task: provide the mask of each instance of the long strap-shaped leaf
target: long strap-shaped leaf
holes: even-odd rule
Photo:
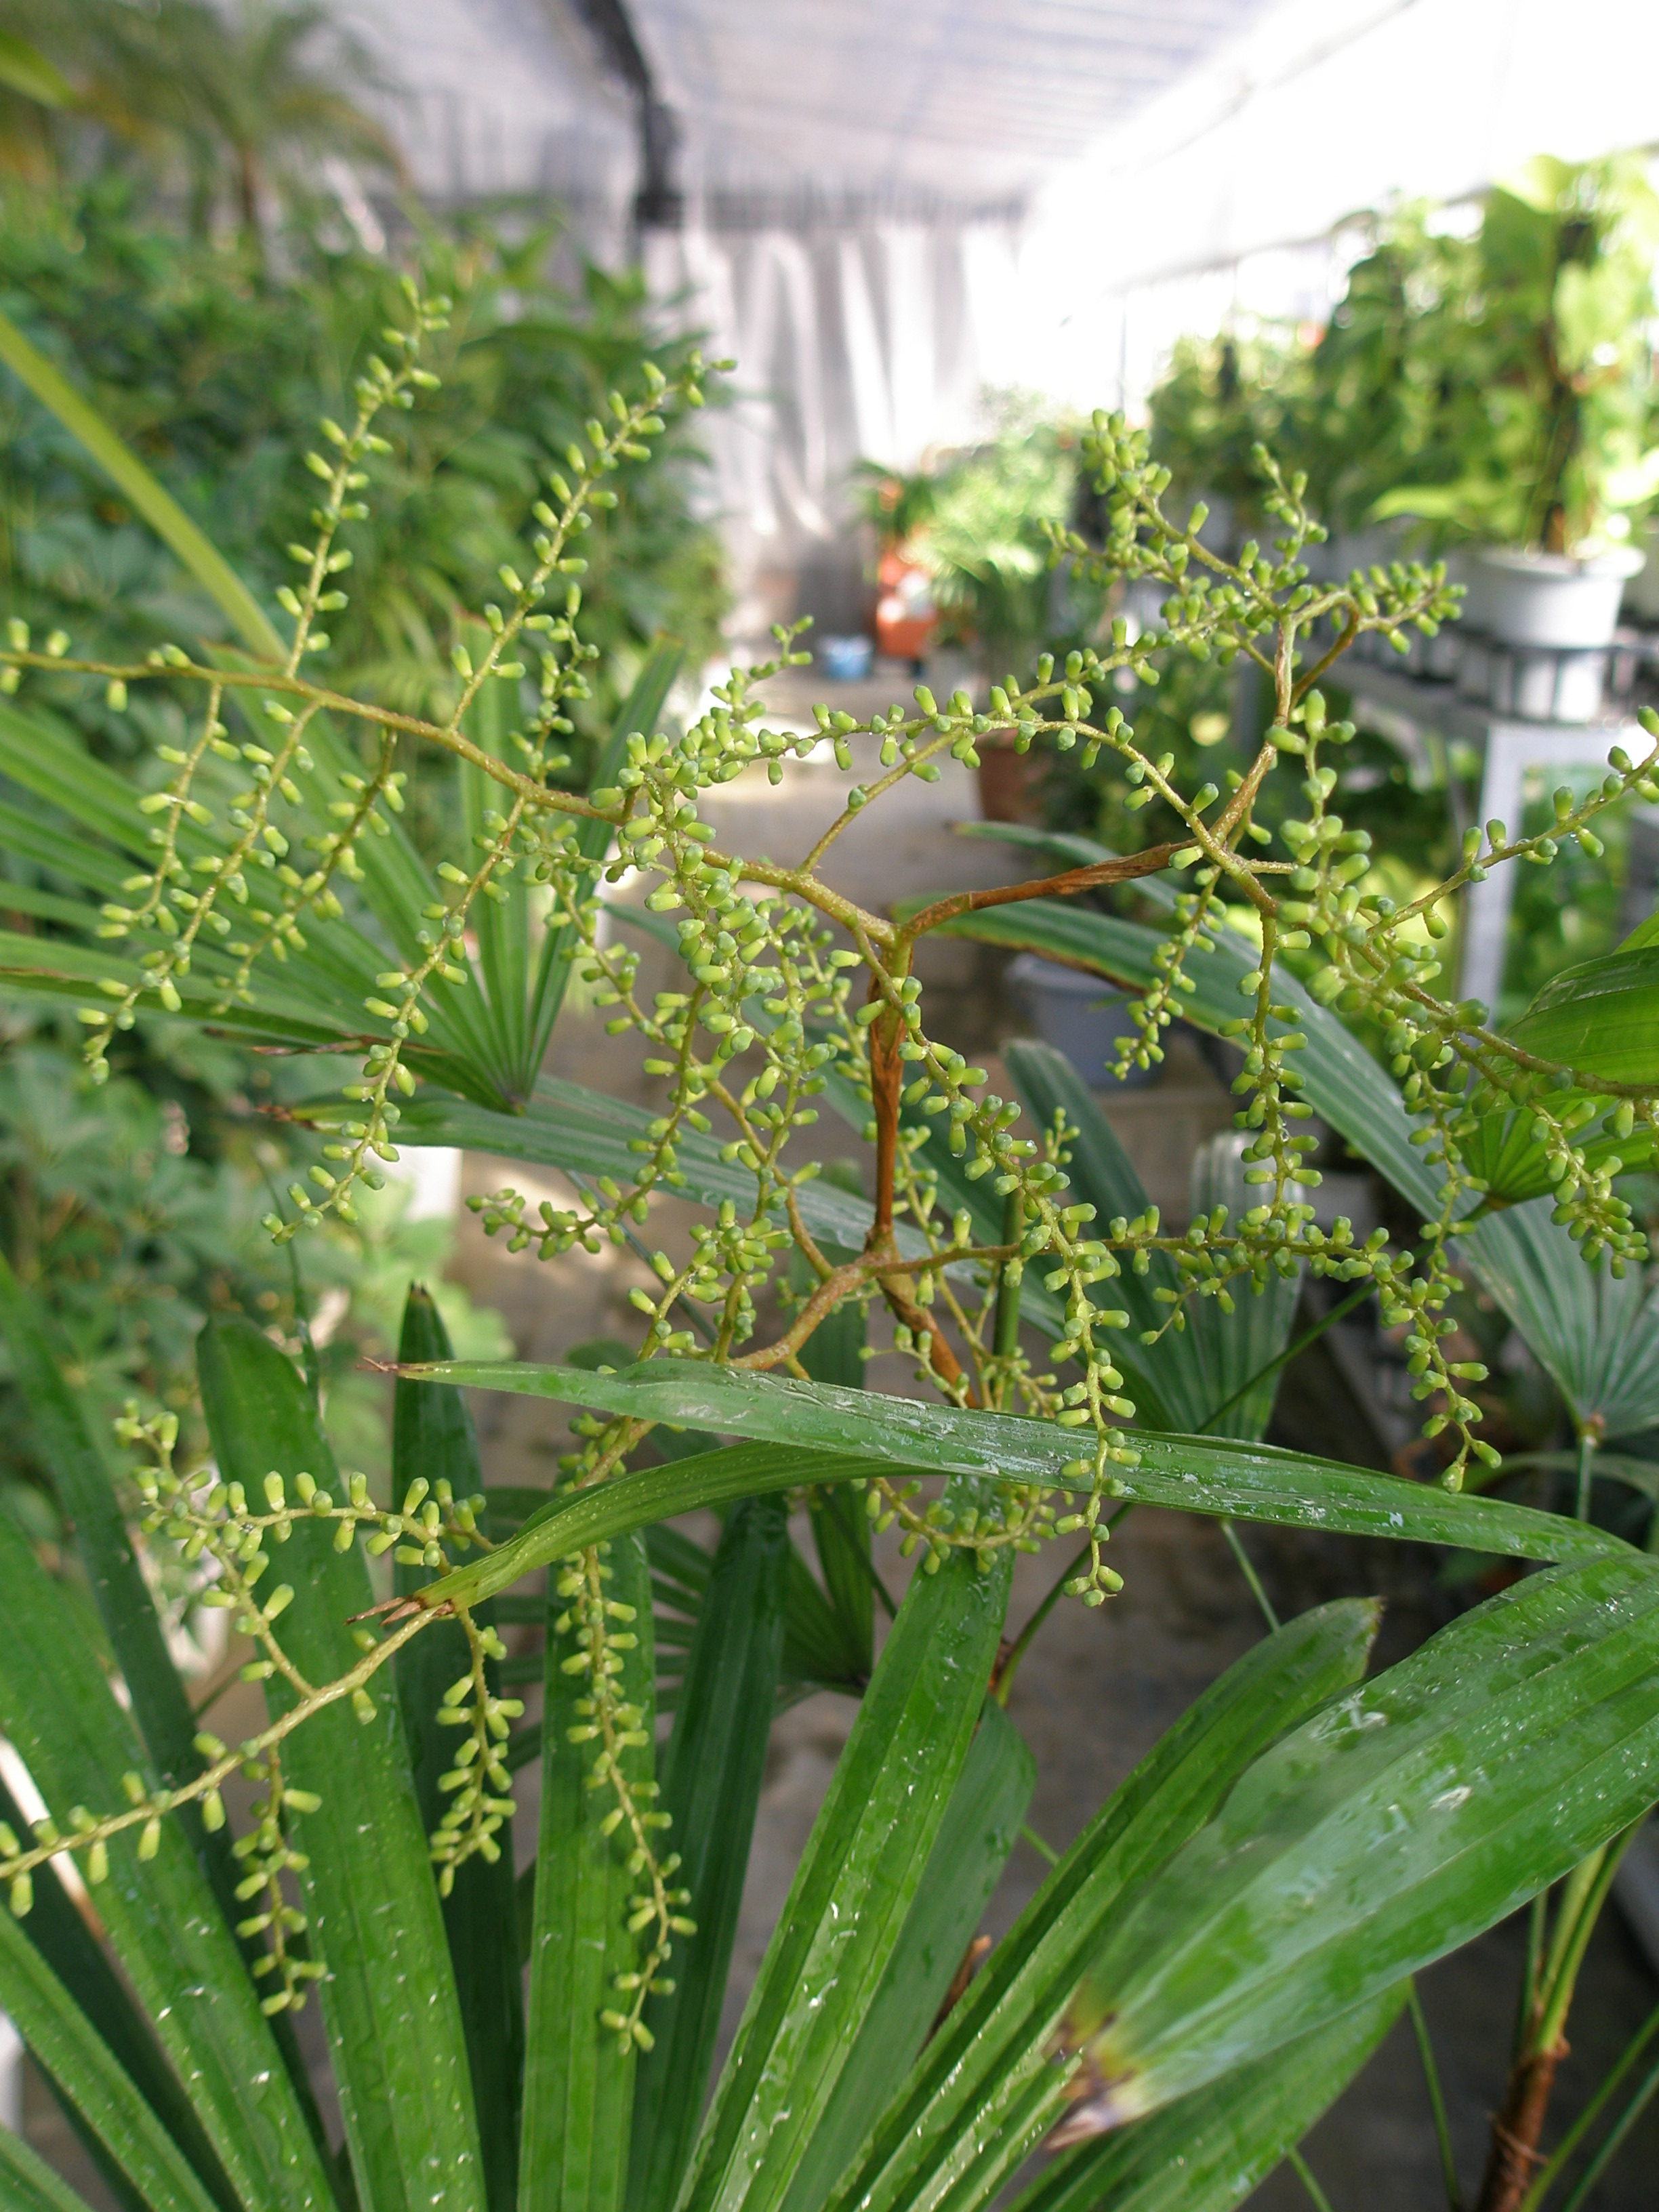
[[[3,315],[0,315],[0,358],[78,441],[226,614],[251,650],[261,658],[281,659],[283,642],[260,606],[216,550],[96,411]]]
[[[1257,1644],[1189,1708],[1096,1815],[1005,1937],[887,2108],[828,2205],[932,2212],[967,2168],[999,2149],[992,2187],[1054,2117],[1065,2081],[1048,2057],[1052,2031],[1125,1892],[1144,1879],[1210,1816],[1236,1774],[1285,1728],[1350,1686],[1363,1673],[1379,1614],[1375,1603],[1346,1600],[1304,1614]]]
[[[611,787],[623,763],[627,738],[635,732],[648,735],[655,730],[684,655],[678,645],[662,641],[653,648],[597,757],[588,783],[590,792]],[[530,1005],[527,1043],[520,1073],[519,1097],[528,1097],[540,1069],[568,982],[578,942],[575,931],[568,924],[544,934]],[[580,823],[574,839],[576,849],[589,860],[603,860],[611,842],[609,825],[587,818]]]
[[[36,2154],[23,2139],[9,2127],[0,2126],[0,2212],[91,2212],[84,2199]]]
[[[1336,1015],[1320,1006],[1283,968],[1275,969],[1275,994],[1294,1011],[1295,1021],[1273,1024],[1278,1032],[1297,1028],[1310,1042],[1295,1057],[1309,1098],[1328,1121],[1354,1144],[1426,1218],[1437,1211],[1439,1182],[1410,1140],[1413,1126],[1394,1084]],[[942,926],[942,933],[1025,950],[1144,990],[1158,977],[1153,957],[1165,940],[1161,933],[1070,902],[1035,900],[962,917]],[[1182,1014],[1200,1027],[1213,1030],[1236,1017],[1241,1003],[1237,986],[1260,958],[1244,939],[1224,927],[1211,950],[1193,954],[1185,969],[1195,989],[1182,999]]]
[[[1102,1302],[1127,1310],[1131,1326],[1113,1340],[1113,1358],[1127,1377],[1139,1422],[1147,1426],[1196,1433],[1224,1394],[1211,1392],[1195,1313],[1180,1333],[1168,1328],[1169,1304],[1153,1295],[1178,1290],[1178,1273],[1166,1254],[1153,1253],[1145,1276],[1127,1265],[1102,1293]],[[1070,1147],[1069,1173],[1076,1199],[1095,1206],[1099,1222],[1139,1218],[1148,1204],[1141,1182],[1096,1100],[1068,1060],[1048,1046],[1023,1041],[1008,1046],[1005,1056],[1023,1104],[1037,1129],[1047,1129],[1060,1109],[1078,1133]],[[1155,1347],[1143,1347],[1139,1336],[1149,1329],[1161,1332]],[[1198,1301],[1200,1311],[1212,1302]]]
[[[1140,2121],[1061,2152],[1015,2201],[1010,2212],[1092,2212],[1104,2205],[1115,2212],[1231,2212],[1270,2173],[1365,2064],[1402,2010],[1407,1991],[1403,1984],[1253,2064],[1243,2066]]]
[[[610,1413],[679,1423],[793,1447],[803,1455],[799,1481],[832,1481],[870,1472],[867,1463],[836,1472],[810,1466],[808,1452],[874,1457],[916,1473],[981,1474],[1064,1488],[1076,1433],[1022,1417],[994,1415],[698,1363],[661,1359],[608,1374],[550,1366],[450,1363],[421,1371],[437,1380],[535,1395]],[[1113,1469],[1118,1495],[1156,1506],[1295,1527],[1450,1545],[1516,1557],[1565,1561],[1626,1552],[1620,1540],[1588,1524],[1322,1460],[1237,1441],[1122,1431],[1140,1455],[1139,1465]],[[435,1587],[445,1597],[471,1604],[571,1547],[571,1532],[592,1527],[608,1534],[713,1500],[699,1486],[721,1484],[734,1464],[713,1455],[634,1475],[553,1507],[479,1564],[464,1568]],[[763,1455],[752,1462],[757,1489],[775,1486]]]
[[[1012,1557],[1002,1551],[982,1572],[970,1555],[959,1553],[913,1580],[863,1701],[761,1967],[678,2201],[685,2212],[766,2212],[782,2200],[810,2136],[824,2112],[896,1946],[971,1741],[1002,1626]],[[987,1485],[971,1479],[954,1484],[949,1499],[957,1510],[989,1504]]]
[[[0,2002],[25,2041],[153,2212],[220,2212],[198,2175],[88,2020],[10,1914],[0,1911]]]
[[[132,1553],[109,1474],[88,1436],[82,1409],[64,1381],[41,1313],[0,1255],[0,1328],[10,1351],[15,1376],[44,1451],[131,1702],[133,1715],[160,1774],[175,1786],[200,1771],[193,1741],[196,1728],[181,1681],[169,1658],[148,1585]],[[193,1805],[178,1815],[204,1868],[228,1926],[234,1928],[241,1915],[234,1893],[239,1875],[225,1832],[209,1833]],[[289,2024],[279,2020],[273,2029],[293,2084],[319,2147],[326,2141],[301,2057]],[[252,1941],[241,1947],[247,1958],[258,1948]]]
[[[599,1743],[592,1737],[591,1680],[579,1636],[560,1627],[572,1601],[550,1592],[544,1688],[541,1815],[536,1870],[520,2172],[520,2212],[619,2212],[625,2186],[636,2057],[635,2044],[602,2025],[601,2014],[625,2015],[632,1997],[617,1984],[639,1964],[630,1899],[645,1887],[630,1866],[635,1841],[611,1786],[592,1786]],[[642,1810],[653,1766],[650,1576],[641,1538],[631,1534],[605,1548],[604,1599],[633,1613],[607,1620],[611,1637],[634,1636],[633,1648],[618,1652],[620,1702],[639,1708],[642,1718],[630,1732],[644,1737],[617,1753],[622,1773]]]
[[[1239,1780],[1221,1813],[1118,1917],[1067,2015],[1066,2037],[1086,2048],[1090,2116],[1106,2127],[1148,2111],[1339,2014],[1494,1924],[1640,1815],[1659,1796],[1659,1563],[1635,1554],[1533,1577],[1440,1632],[1411,1657],[1285,1738]]]
[[[296,1844],[309,1861],[301,1877],[312,1941],[326,1965],[321,2002],[359,2196],[366,2212],[482,2212],[483,2174],[459,2008],[396,1701],[390,1683],[366,1725],[344,1702],[325,1708],[293,1734],[283,1746],[286,1778],[322,1802],[293,1821]],[[251,1323],[237,1318],[210,1322],[198,1345],[204,1405],[221,1474],[257,1497],[271,1472],[291,1487],[302,1471],[335,1496],[339,1477],[295,1365]],[[308,1681],[319,1685],[349,1671],[360,1657],[349,1623],[374,1601],[362,1552],[336,1553],[330,1525],[300,1522],[280,1553],[282,1573],[295,1595],[282,1618],[283,1645]],[[272,1711],[287,1710],[294,1694],[279,1674],[267,1686]]]
[[[663,1806],[673,1820],[669,1837],[682,1862],[677,1879],[691,1893],[687,1911],[697,1929],[676,1956],[675,1990],[652,2011],[654,2047],[639,2063],[628,2188],[629,2212],[655,2212],[674,2202],[702,2111],[712,2065],[774,1712],[782,1642],[790,1542],[785,1499],[774,1495],[744,1499],[729,1513],[699,1609],[663,1766]]]
[[[63,1380],[40,1304],[26,1292],[3,1256],[0,1255],[0,1323],[17,1382],[64,1512],[71,1523],[88,1579],[132,1702],[132,1711],[159,1771],[173,1785],[199,1770],[191,1740],[196,1731],[184,1686],[167,1654],[159,1620],[118,1507],[112,1477],[88,1432],[83,1410]]]
[[[497,1083],[505,1097],[525,1094],[521,1071],[526,1053],[530,947],[529,900],[520,870],[493,885],[499,896],[480,897],[476,902],[471,930],[477,947],[471,965],[482,985],[483,1014]],[[465,733],[495,759],[506,759],[517,721],[517,685],[498,680],[485,684],[476,697],[465,722]],[[499,813],[500,789],[481,769],[464,762],[459,775],[462,826],[473,854],[490,841],[485,813]],[[490,647],[490,634],[481,622],[463,624],[460,642],[481,663]]]
[[[514,1869],[508,1831],[494,1860],[477,1852],[458,1869],[441,1909],[466,2039],[490,2212],[510,2212],[517,2196],[517,2165],[525,2033]],[[447,1802],[440,1783],[453,1764],[455,1733],[438,1721],[445,1690],[468,1670],[470,1655],[465,1634],[456,1622],[440,1622],[402,1650],[395,1662],[398,1689],[422,1823],[428,1833],[437,1827]],[[458,1498],[483,1491],[476,1437],[464,1399],[456,1389],[400,1382],[396,1386],[392,1453],[392,1492],[400,1500],[415,1481],[424,1480],[430,1493],[447,1480]],[[449,1347],[441,1317],[428,1293],[414,1285],[406,1302],[398,1349],[403,1358],[446,1356]],[[400,1594],[432,1579],[426,1569],[401,1564],[394,1569]],[[476,1616],[482,1627],[490,1618],[486,1607]]]
[[[239,1953],[186,1840],[175,1821],[166,1820],[155,1857],[142,1863],[125,1839],[112,1847],[109,1877],[98,1892],[99,1911],[112,1948],[193,2103],[210,2142],[240,2198],[261,2212],[324,2212],[334,2192]],[[0,1675],[0,1728],[13,1739],[40,1792],[60,1820],[73,1804],[113,1810],[125,1803],[121,1777],[133,1770],[151,1787],[156,1780],[129,1717],[120,1710],[61,1591],[36,1560],[15,1522],[0,1513],[0,1614],[28,1628],[15,1637]]]
[[[36,1875],[31,1910],[18,1926],[40,1954],[44,1964],[83,2017],[93,2024],[114,2059],[216,2201],[228,2211],[235,2201],[202,2130],[196,2114],[118,1974],[56,1876]],[[0,1783],[0,1815],[21,1838],[28,1824],[8,1790]],[[83,2139],[97,2144],[100,2160],[108,2156],[80,2116],[67,2083],[54,2085]]]
[[[1463,1243],[1485,1285],[1501,1304],[1535,1356],[1559,1386],[1580,1430],[1596,1423],[1610,1438],[1628,1435],[1659,1422],[1659,1304],[1640,1269],[1614,1279],[1604,1260],[1588,1264],[1569,1234],[1550,1218],[1554,1201],[1547,1198],[1516,1206],[1482,1220]]]
[[[876,1996],[829,2105],[799,2166],[787,2199],[786,2212],[813,2212],[824,2202],[870,2130],[871,2123],[913,2063],[946,1996],[1013,1846],[1034,1786],[1036,1769],[1030,1752],[1000,1705],[988,1698],[923,1879]]]
[[[1456,1255],[1494,1295],[1583,1416],[1605,1412],[1611,1424],[1644,1425],[1659,1409],[1650,1395],[1656,1326],[1633,1278],[1628,1290],[1589,1268],[1565,1230],[1550,1222],[1551,1200],[1536,1198],[1480,1221],[1457,1243]],[[1395,1086],[1334,1012],[1316,1003],[1295,979],[1280,970],[1275,981],[1307,1042],[1296,1058],[1308,1101],[1368,1159],[1425,1220],[1438,1212],[1440,1178],[1412,1141],[1415,1127]],[[1144,988],[1153,981],[1159,933],[1070,903],[1036,901],[964,917],[945,927],[951,933],[1030,951]],[[1183,1001],[1183,1014],[1212,1031],[1237,1015],[1238,980],[1258,957],[1245,942],[1223,928],[1212,951],[1194,955],[1187,966],[1196,991]],[[1584,1311],[1607,1307],[1606,1326],[1583,1327]]]

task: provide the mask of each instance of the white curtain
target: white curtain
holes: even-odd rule
[[[873,222],[851,227],[716,230],[698,225],[649,241],[647,264],[654,295],[672,302],[682,325],[705,332],[705,351],[737,360],[733,404],[709,416],[704,435],[715,465],[712,497],[729,534],[740,566],[785,566],[846,535],[848,471],[863,456],[897,467],[913,467],[931,448],[972,435],[985,386],[1011,381],[1018,360],[998,322],[1012,307],[1019,242],[1012,224]]]

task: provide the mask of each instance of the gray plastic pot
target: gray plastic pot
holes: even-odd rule
[[[1138,1039],[1140,1032],[1130,1018],[1126,995],[1098,977],[1027,952],[1014,959],[1007,974],[1011,990],[1042,1042],[1065,1055],[1086,1085],[1098,1089],[1118,1080],[1107,1073],[1115,1064],[1118,1042],[1124,1038]],[[1148,1069],[1134,1068],[1121,1080],[1124,1087],[1143,1088],[1158,1080],[1157,1066]]]

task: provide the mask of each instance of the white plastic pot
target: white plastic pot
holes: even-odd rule
[[[1501,714],[1511,714],[1528,720],[1560,723],[1585,723],[1593,720],[1601,708],[1610,656],[1607,649],[1562,652],[1499,646],[1490,648],[1488,702]]]
[[[1607,647],[1613,641],[1625,584],[1644,566],[1644,556],[1635,549],[1620,548],[1582,562],[1565,556],[1482,547],[1476,554],[1482,626],[1504,645],[1560,651],[1585,651]]]
[[[1086,1085],[1099,1089],[1117,1079],[1108,1076],[1108,1068],[1115,1066],[1118,1042],[1124,1037],[1138,1040],[1141,1033],[1130,1018],[1125,995],[1098,977],[1030,953],[1019,955],[1007,971],[1010,986],[1041,1040],[1067,1059]],[[1143,1087],[1157,1080],[1157,1066],[1148,1069],[1133,1068],[1121,1080],[1126,1087]]]

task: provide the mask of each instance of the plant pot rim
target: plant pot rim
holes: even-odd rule
[[[1510,574],[1570,579],[1586,577],[1627,578],[1638,573],[1647,562],[1645,554],[1635,547],[1613,547],[1601,553],[1581,558],[1567,555],[1485,544],[1474,548],[1475,557],[1485,567]]]
[[[1132,995],[1121,986],[1093,972],[1077,969],[1030,951],[1020,952],[1010,964],[1008,974],[1016,986],[1024,985],[1088,997],[1099,1000],[1123,1000]]]

